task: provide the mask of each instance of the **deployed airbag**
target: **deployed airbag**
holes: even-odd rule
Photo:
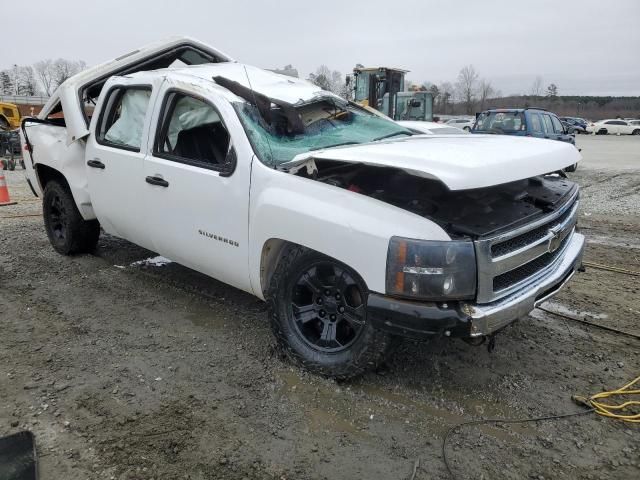
[[[105,135],[105,140],[114,143],[140,149],[142,134],[142,130],[148,105],[151,92],[149,90],[129,89],[122,95],[120,116],[109,129]]]

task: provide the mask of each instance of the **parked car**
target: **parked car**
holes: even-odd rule
[[[452,134],[467,134],[469,131],[447,124],[423,121],[397,121],[397,123],[409,129],[413,132],[419,134],[431,134],[435,135]]]
[[[525,136],[555,140],[569,143],[575,146],[575,136],[564,127],[558,117],[551,112],[542,109],[534,108],[514,109],[495,109],[487,110],[479,114],[471,132],[475,134],[484,133],[519,136]],[[575,171],[577,167],[577,162],[564,170],[570,172]]]
[[[631,120],[627,122],[630,125],[634,127],[640,127],[640,120]]]
[[[474,123],[474,119],[464,118],[453,118],[455,119],[450,119],[445,122],[447,125],[454,126],[461,129],[468,131],[472,129]]]
[[[572,134],[584,134],[586,133],[586,129],[581,126],[581,125],[560,120],[567,133]]]
[[[182,38],[147,46],[72,77],[54,92],[36,119],[26,121],[21,131],[29,182],[42,200],[45,230],[55,251],[67,255],[95,250],[101,229],[266,300],[268,317],[277,342],[293,361],[315,372],[339,378],[355,376],[381,363],[397,335],[414,338],[459,337],[480,343],[555,294],[580,269],[585,240],[576,230],[579,186],[565,178],[546,174],[577,163],[581,154],[568,144],[502,136],[454,135],[414,135],[412,131],[303,80],[287,77],[232,61],[227,55],[198,41]],[[97,101],[91,119],[78,98]],[[165,69],[179,60],[189,66]]]
[[[566,128],[569,133],[573,133],[582,134],[586,133],[586,129],[587,123],[582,121],[579,119],[572,117],[559,117],[559,119]]]
[[[629,122],[619,119],[606,119],[594,123],[590,123],[587,127],[587,132],[589,133],[601,135],[606,134],[629,135],[640,135],[640,126],[631,124]]]

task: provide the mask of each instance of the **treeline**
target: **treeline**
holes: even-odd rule
[[[589,96],[558,96],[552,97],[544,96],[523,95],[519,96],[511,96],[488,99],[486,108],[531,107],[538,107],[552,111],[560,116],[572,116],[585,118],[591,120],[596,120],[619,117],[624,118],[640,118],[640,97]]]
[[[61,58],[56,60],[49,59],[40,61],[32,65],[23,66],[15,65],[10,69],[0,71],[0,94],[5,95],[25,95],[30,96],[43,95],[50,96],[56,88],[69,78],[87,67],[84,61],[74,61]]]

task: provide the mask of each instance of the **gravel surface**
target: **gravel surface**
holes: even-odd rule
[[[41,479],[410,479],[417,464],[415,479],[449,479],[441,459],[441,443],[448,428],[460,422],[490,417],[526,417],[580,411],[570,398],[620,386],[640,374],[639,340],[559,319],[538,310],[498,335],[495,352],[451,340],[401,344],[384,369],[343,384],[308,374],[284,361],[274,346],[261,301],[171,262],[143,261],[157,255],[126,242],[103,234],[97,254],[63,258],[50,249],[39,214],[40,208],[18,171],[6,172],[12,197],[20,203],[0,210],[0,436],[29,428],[37,437]],[[640,433],[637,427],[589,414],[578,418],[518,425],[479,426],[462,430],[451,437],[448,452],[458,479],[637,479],[640,472]],[[590,240],[585,259],[640,271],[637,172],[581,168],[571,176],[583,184],[581,223]],[[638,277],[591,269],[579,275],[548,307],[594,322],[640,335]]]

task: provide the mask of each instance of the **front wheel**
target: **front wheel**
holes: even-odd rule
[[[291,360],[315,373],[339,379],[345,379],[357,376],[375,367],[382,362],[389,350],[392,342],[392,336],[373,328],[367,319],[366,306],[368,291],[364,282],[357,273],[344,264],[312,250],[297,245],[287,248],[272,277],[267,296],[271,326],[278,343]]]
[[[577,168],[577,163],[565,168],[565,171],[568,172],[575,172]]]
[[[77,253],[89,253],[95,251],[100,233],[100,227],[97,220],[84,220],[80,214],[68,186],[56,180],[51,180],[45,185],[43,200],[43,213],[45,228],[51,244],[58,253],[65,255],[69,255]]]
[[[471,128],[467,126],[466,126],[462,128],[464,129],[462,130],[464,130],[468,132],[472,131],[471,130]]]

